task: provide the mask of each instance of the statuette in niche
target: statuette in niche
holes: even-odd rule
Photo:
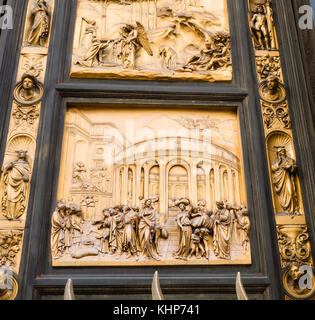
[[[267,102],[272,103],[281,103],[285,100],[286,96],[285,90],[283,85],[280,81],[278,77],[276,76],[270,75],[266,80],[261,83],[259,90],[262,99]]]
[[[4,166],[1,184],[3,191],[3,195],[1,201],[2,208],[2,212],[3,216],[10,220],[17,220],[24,214],[26,207],[26,203],[28,195],[29,190],[29,186],[31,174],[31,168],[29,163],[27,159],[26,160],[27,151],[21,150],[17,151],[17,155],[18,159]]]
[[[17,102],[23,105],[29,105],[37,103],[41,98],[43,94],[43,88],[42,86],[33,75],[29,74],[24,74],[21,81],[16,87],[14,91],[14,96]]]
[[[261,50],[277,50],[275,28],[274,26],[272,5],[270,0],[266,0],[265,4],[258,4],[252,12],[250,20],[250,28],[252,35],[254,43],[256,49]]]
[[[50,20],[50,15],[47,2],[46,0],[37,0],[37,2],[31,13],[32,24],[30,32],[27,40],[28,44],[36,46],[45,46],[49,36]]]
[[[298,200],[296,189],[296,174],[297,166],[295,160],[291,158],[287,155],[285,147],[281,146],[274,146],[277,155],[276,159],[272,165],[272,180],[275,191],[279,199],[279,201],[284,213],[292,216],[297,215],[301,215]]]

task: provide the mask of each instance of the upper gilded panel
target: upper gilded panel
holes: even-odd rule
[[[230,45],[230,35],[226,0],[98,0],[79,0],[78,4],[73,47],[73,55],[71,71],[71,78],[114,78],[156,80],[181,80],[232,81],[232,63]]]

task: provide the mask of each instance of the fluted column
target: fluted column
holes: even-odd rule
[[[210,181],[211,177],[210,176],[211,168],[210,168],[209,168],[206,173],[205,171],[206,187],[206,199],[205,199],[207,203],[207,205],[208,211],[211,207],[211,196]]]
[[[140,204],[140,200],[139,198],[141,194],[141,170],[142,166],[139,164],[137,164],[136,167],[136,186],[135,193],[136,197],[135,202],[138,207]]]
[[[163,214],[164,220],[166,215],[167,209],[167,204],[166,185],[166,166],[164,162],[160,162],[159,167],[159,172],[160,176],[159,181],[159,190],[160,208],[160,212],[162,216]]]
[[[220,176],[219,163],[215,163],[214,169],[214,173],[215,189],[215,193],[214,191],[215,197],[215,201],[217,201],[221,200],[221,182]]]
[[[124,166],[123,177],[123,204],[127,204],[128,202],[128,166]]]
[[[236,184],[235,182],[236,186],[236,192],[235,190],[236,197],[235,202],[239,205],[241,204],[240,193],[240,185],[239,176],[239,172],[236,172],[235,174]]]
[[[149,169],[148,165],[145,165],[144,168],[144,197],[146,200],[149,196]]]
[[[235,204],[234,193],[233,181],[232,177],[232,173],[230,168],[228,168],[228,191],[229,189],[228,201],[233,204]]]
[[[197,168],[196,163],[193,162],[191,165],[190,170],[191,175],[190,173],[191,180],[190,178],[191,184],[191,189],[190,200],[191,200],[193,205],[197,205],[198,200],[197,191]]]

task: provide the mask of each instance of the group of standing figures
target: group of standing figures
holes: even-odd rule
[[[160,254],[158,246],[160,237],[165,239],[168,238],[168,233],[166,229],[157,222],[156,212],[153,203],[159,200],[156,198],[154,199],[146,199],[140,210],[138,206],[131,207],[124,205],[120,205],[107,209],[103,209],[104,217],[101,219],[93,222],[93,224],[99,224],[99,229],[103,229],[102,233],[99,237],[101,243],[100,246],[100,253],[120,254],[127,251],[128,257],[135,256],[137,260],[139,253],[149,258],[156,260],[160,260]]]
[[[99,252],[105,254],[111,254],[120,255],[125,252],[128,254],[128,258],[134,256],[138,259],[139,254],[155,260],[160,260],[160,255],[158,247],[159,238],[167,238],[168,234],[165,228],[158,224],[156,217],[156,212],[153,203],[159,199],[146,199],[141,208],[118,205],[114,207],[104,209],[102,217],[91,222],[92,225],[97,226],[97,229],[101,231],[96,237],[100,241]],[[82,241],[83,225],[82,212],[80,207],[74,204],[62,200],[58,202],[52,218],[52,231],[51,244],[52,254],[55,259],[61,258],[65,253],[69,253],[69,248],[73,245],[82,245]],[[86,239],[83,244],[89,244]]]
[[[249,241],[250,222],[248,216],[248,209],[244,206],[232,206],[230,203],[221,201],[216,202],[217,208],[216,212],[207,210],[205,201],[199,201],[198,206],[194,208],[188,199],[183,198],[175,201],[175,206],[178,206],[180,210],[176,220],[180,230],[179,247],[177,251],[174,255],[175,258],[186,260],[194,255],[198,258],[204,257],[210,259],[210,249],[209,245],[210,239],[210,235],[213,235],[213,248],[215,256],[222,259],[231,259],[231,249],[232,239],[238,234],[239,242],[242,246],[245,253],[248,249]]]
[[[141,257],[156,260],[161,260],[161,254],[159,250],[159,240],[168,238],[169,234],[165,227],[159,224],[154,202],[158,202],[158,197],[143,200],[140,208],[136,206],[118,205],[103,210],[103,215],[91,221],[83,221],[81,207],[69,201],[62,200],[58,202],[52,217],[52,224],[51,247],[54,259],[58,259],[68,254],[75,258],[91,255],[105,254],[119,256],[126,254],[127,258],[133,257],[137,260]],[[186,260],[193,257],[199,259],[203,258],[210,259],[210,240],[213,236],[213,248],[215,256],[222,259],[231,259],[231,246],[235,241],[243,247],[244,254],[249,248],[249,238],[250,224],[247,207],[243,206],[236,207],[227,202],[217,202],[217,212],[207,210],[205,201],[199,201],[198,206],[194,207],[188,199],[182,198],[174,201],[174,206],[180,209],[176,219],[179,230],[179,239],[177,252],[173,252],[174,258]],[[86,226],[91,227],[94,231],[88,231]],[[93,246],[93,250],[84,249]],[[94,246],[98,243],[97,248]]]

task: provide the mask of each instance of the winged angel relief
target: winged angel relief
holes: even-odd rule
[[[228,81],[232,80],[232,66],[229,34],[225,6],[225,0],[216,1],[210,0],[125,0],[79,0],[71,77],[77,78],[124,78],[169,80],[180,79],[185,80]]]
[[[116,57],[118,64],[120,63],[124,69],[136,69],[136,55],[138,51],[143,47],[149,56],[154,56],[144,27],[140,22],[136,21],[136,26],[127,24],[121,27],[120,34],[120,38],[117,40],[106,40],[102,41],[94,37],[92,45],[83,59],[74,62],[83,66],[97,66],[102,64],[102,50],[105,50],[111,43],[114,51],[118,52]]]

